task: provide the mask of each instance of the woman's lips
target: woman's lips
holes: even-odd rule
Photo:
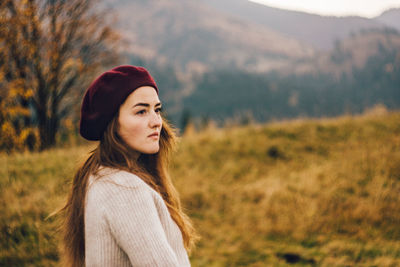
[[[159,133],[157,132],[155,133],[153,133],[148,136],[148,137],[156,139],[159,137]]]

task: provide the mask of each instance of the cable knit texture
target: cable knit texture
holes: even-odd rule
[[[128,172],[107,168],[103,168],[97,175],[90,177],[86,199],[85,214],[85,259],[87,267],[94,266],[171,266],[191,266],[183,243],[181,231],[171,217],[167,208],[161,196],[136,175]]]

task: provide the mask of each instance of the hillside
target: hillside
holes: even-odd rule
[[[375,20],[385,24],[386,25],[390,26],[400,31],[400,8],[394,8],[384,12],[379,16],[373,19],[375,19]]]
[[[327,52],[323,52],[317,53],[315,57],[311,59],[298,62],[289,67],[285,72],[288,73],[295,73],[300,74],[321,72],[334,75],[338,77],[344,73],[351,75],[354,68],[363,69],[372,56],[379,56],[385,53],[385,51],[400,51],[400,33],[393,29],[380,30],[374,29],[370,29],[352,33],[353,34],[347,37],[336,41],[333,49]]]
[[[355,17],[326,17],[318,15],[272,8],[245,0],[205,0],[201,1],[175,0],[145,1],[105,0],[116,14],[117,27],[126,43],[123,63],[143,65],[149,69],[161,87],[160,94],[170,119],[180,127],[184,112],[189,110],[195,118],[208,117],[222,121],[244,113],[251,113],[259,121],[267,121],[272,118],[291,118],[299,116],[336,116],[345,112],[358,113],[377,104],[383,104],[392,109],[399,107],[397,72],[399,64],[397,53],[400,48],[400,34],[386,25],[396,25],[396,9],[386,12],[374,19]]]
[[[171,173],[184,205],[202,237],[191,258],[192,266],[387,266],[400,266],[400,113],[392,113],[377,110],[362,116],[315,120],[300,120],[222,129],[209,128],[201,133],[189,133],[182,138],[171,166]],[[70,146],[40,153],[0,154],[0,266],[54,266],[58,264],[59,256],[57,247],[59,241],[54,218],[46,219],[48,215],[63,203],[73,173],[93,146],[87,145],[79,147]]]
[[[310,62],[304,61],[292,66],[285,75],[278,73],[261,74],[236,70],[220,70],[207,73],[197,80],[195,90],[189,95],[183,99],[183,114],[188,114],[197,125],[203,121],[212,120],[222,125],[231,120],[244,120],[253,119],[259,122],[264,122],[278,119],[302,117],[327,117],[338,116],[342,114],[358,114],[376,105],[383,105],[390,109],[400,109],[400,35],[396,32],[381,32],[369,31],[354,36],[342,42],[338,42],[335,50],[328,54],[324,54]],[[369,52],[373,55],[365,57]]]
[[[169,64],[175,67],[180,73],[201,73],[215,69],[228,68],[238,68],[250,71],[265,72],[286,69],[300,60],[307,60],[319,58],[319,53],[328,53],[335,48],[335,42],[348,38],[352,34],[371,29],[380,30],[387,28],[395,29],[400,27],[397,17],[399,11],[395,9],[386,12],[377,18],[371,19],[359,17],[329,17],[306,13],[273,8],[245,0],[208,0],[198,1],[178,0],[144,1],[104,0],[107,6],[115,12],[118,28],[126,43],[126,51],[143,59],[156,61],[160,64]]]
[[[383,18],[377,20],[354,16],[350,17],[345,17],[323,16],[302,12],[292,11],[276,8],[245,0],[203,0],[208,4],[223,13],[232,15],[245,21],[253,22],[269,28],[310,45],[320,50],[326,51],[332,49],[335,41],[348,37],[353,32],[358,32],[363,29],[381,29],[387,27],[392,27],[397,23],[397,27],[400,27],[400,23],[393,21],[393,19],[389,20]]]
[[[113,1],[107,2],[118,15],[118,27],[124,39],[128,42],[127,51],[144,58],[155,60],[160,63],[169,63],[184,73],[201,72],[217,68],[230,67],[249,68],[266,71],[288,65],[296,59],[312,56],[314,52],[313,48],[283,34],[263,26],[231,17],[208,7],[204,2],[181,0],[151,0],[149,1]]]

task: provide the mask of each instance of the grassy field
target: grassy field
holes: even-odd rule
[[[174,157],[171,172],[182,198],[183,203],[194,222],[202,238],[191,257],[192,266],[400,266],[400,113],[391,113],[316,120],[302,120],[220,129],[208,129],[202,132],[184,136]],[[40,153],[0,154],[0,266],[57,266],[59,237],[54,219],[46,220],[47,216],[63,203],[70,180],[77,166],[83,161],[91,146],[66,147]]]

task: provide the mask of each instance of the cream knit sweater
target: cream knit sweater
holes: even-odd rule
[[[107,168],[103,168],[96,177],[90,176],[86,199],[85,214],[85,259],[87,267],[93,266],[106,267],[111,266],[191,266],[184,246],[180,229],[172,219],[166,206],[161,196],[136,175],[123,171]]]

